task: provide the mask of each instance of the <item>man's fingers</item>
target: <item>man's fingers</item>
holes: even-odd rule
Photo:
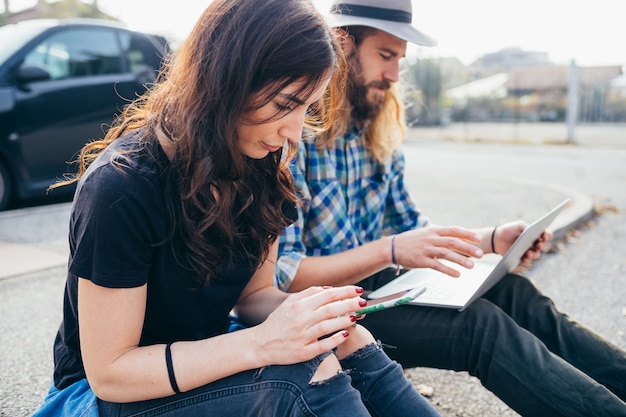
[[[437,232],[440,236],[453,237],[472,242],[477,243],[481,241],[482,237],[480,234],[478,234],[471,230],[454,226],[452,227],[442,227],[437,229]]]

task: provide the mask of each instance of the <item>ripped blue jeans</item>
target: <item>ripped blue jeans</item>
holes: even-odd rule
[[[147,416],[171,417],[203,415],[231,417],[314,416],[336,417],[341,416],[439,416],[437,412],[415,389],[403,374],[402,369],[397,363],[390,360],[378,345],[370,344],[341,361],[344,371],[327,380],[314,383],[310,382],[319,364],[328,354],[319,356],[307,362],[285,366],[270,366],[257,370],[242,372],[191,391],[159,399],[130,403],[114,403],[98,400],[100,417]]]

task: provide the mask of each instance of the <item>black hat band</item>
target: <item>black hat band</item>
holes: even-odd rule
[[[331,13],[337,14],[341,14],[360,17],[384,20],[405,23],[412,23],[412,14],[404,11],[368,6],[356,5],[341,3],[342,4],[337,4]]]

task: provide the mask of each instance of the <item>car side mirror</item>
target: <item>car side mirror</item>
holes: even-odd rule
[[[51,77],[50,73],[45,68],[36,65],[24,64],[19,67],[18,72],[18,82],[21,84],[27,84],[33,82],[49,80]]]

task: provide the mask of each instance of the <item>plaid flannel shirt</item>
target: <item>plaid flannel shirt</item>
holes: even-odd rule
[[[375,159],[367,149],[360,131],[354,128],[336,141],[334,148],[316,149],[314,141],[301,141],[297,157],[290,165],[298,194],[304,205],[298,208],[298,218],[295,223],[284,230],[279,241],[279,254],[275,277],[275,286],[287,290],[295,276],[301,261],[307,256],[323,256],[338,253],[385,236],[423,226],[427,220],[420,214],[413,203],[404,182],[405,159],[399,148],[388,161],[382,163]]]

